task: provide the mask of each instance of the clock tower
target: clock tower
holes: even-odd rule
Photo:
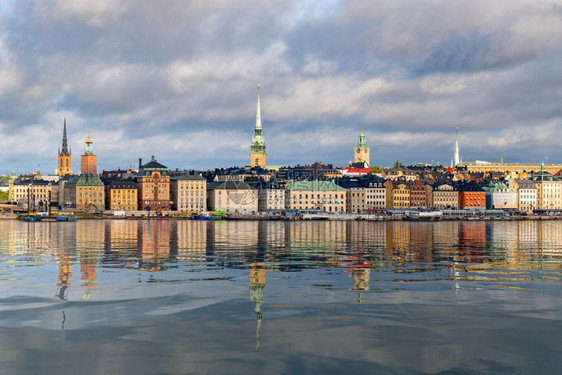
[[[354,150],[354,163],[363,163],[367,168],[370,167],[370,148],[366,143],[365,136],[362,128],[358,138],[358,143]]]

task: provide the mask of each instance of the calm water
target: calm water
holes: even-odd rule
[[[444,222],[432,223],[388,222],[246,222],[120,221],[79,221],[75,223],[26,223],[0,220],[0,373],[117,374],[241,373],[246,374],[341,373],[559,373],[562,353],[562,222]]]

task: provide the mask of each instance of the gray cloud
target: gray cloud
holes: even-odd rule
[[[560,133],[562,86],[562,40],[557,36],[562,28],[562,9],[557,2],[461,1],[452,3],[440,1],[270,1],[140,2],[114,0],[70,2],[62,1],[11,1],[0,6],[0,90],[1,172],[8,172],[15,163],[20,172],[36,169],[38,163],[48,172],[55,168],[63,117],[68,119],[70,139],[75,155],[79,154],[86,134],[90,128],[101,168],[114,168],[153,153],[169,167],[202,168],[246,164],[254,119],[256,84],[262,83],[262,117],[270,164],[306,163],[320,160],[342,165],[350,159],[359,128],[364,127],[377,164],[387,165],[398,159],[406,162],[450,160],[455,126],[460,127],[462,156],[466,160],[504,157],[516,161],[561,160],[561,155],[553,141]],[[202,110],[172,82],[157,64],[161,65],[206,111]]]

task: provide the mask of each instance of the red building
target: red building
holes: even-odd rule
[[[459,190],[459,209],[486,209],[486,197],[485,192],[482,188],[477,185],[473,184],[466,184],[468,185],[461,186]]]

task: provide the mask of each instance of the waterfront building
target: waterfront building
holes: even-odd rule
[[[458,209],[459,205],[459,192],[455,188],[455,187],[449,184],[442,183],[436,185],[433,189],[431,196],[432,196],[430,207],[441,209]]]
[[[18,205],[19,208],[28,209],[29,211],[46,210],[51,204],[58,201],[58,193],[57,184],[51,181],[28,179],[13,182],[13,192],[10,200]]]
[[[297,181],[291,180],[287,188],[287,204],[286,208],[291,209],[303,210],[318,209],[327,212],[338,213],[342,213],[346,212],[346,189],[342,188],[331,181],[314,180],[310,181]]]
[[[97,175],[97,156],[93,153],[92,144],[93,143],[89,134],[85,142],[86,145],[84,154],[81,157],[81,165],[80,174],[93,174]]]
[[[60,176],[71,175],[72,173],[71,154],[71,150],[68,146],[67,135],[66,123],[66,119],[64,119],[63,132],[62,148],[63,149],[59,148],[58,155],[58,162],[57,167],[56,174]]]
[[[208,184],[207,188],[208,206],[209,210],[216,211],[224,211],[228,213],[233,213],[250,214],[258,211],[258,189],[255,188],[242,181],[225,181],[219,183],[217,182]]]
[[[509,188],[504,182],[496,182],[488,185],[483,188],[485,192],[486,198],[486,209],[506,209],[515,210],[518,208],[517,201],[517,193]]]
[[[537,199],[537,209],[562,209],[562,181],[559,177],[555,177],[552,173],[548,172],[544,163],[542,163],[539,172],[534,172],[529,174],[529,179],[535,183]]]
[[[459,209],[486,209],[486,195],[483,189],[478,185],[474,183],[468,183],[459,185]]]
[[[431,203],[431,197],[432,187],[428,184],[418,178],[410,185],[410,208],[426,208],[430,207]]]
[[[367,169],[370,165],[370,148],[366,143],[366,139],[364,133],[362,128],[358,138],[358,143],[354,150],[354,164],[362,164]]]
[[[107,191],[106,195],[107,199],[106,206],[109,210],[136,211],[138,210],[138,190],[136,181],[132,179],[117,179],[109,181],[106,185]]]
[[[172,204],[172,209],[178,211],[182,211],[197,212],[206,211],[207,207],[207,180],[199,175],[182,175],[180,176],[175,176],[170,178],[170,189]]]
[[[410,208],[411,191],[410,184],[405,181],[399,181],[387,180],[384,184],[386,191],[386,208],[395,209],[405,209]]]
[[[253,167],[259,166],[260,167],[265,168],[266,162],[266,147],[265,140],[262,133],[263,131],[261,122],[260,103],[260,88],[258,84],[257,103],[257,108],[255,124],[254,133],[251,145],[250,160],[250,165]]]
[[[368,178],[353,178],[341,179],[337,184],[347,190],[346,199],[346,212],[355,214],[374,213],[375,211],[384,209],[386,206],[386,190],[383,179],[375,176],[371,176]]]
[[[528,213],[532,213],[537,206],[537,189],[534,182],[530,180],[514,179],[509,182],[509,188],[517,193],[517,204],[518,210],[523,211]]]
[[[525,173],[538,172],[543,168],[548,173],[554,174],[562,169],[562,164],[526,163],[502,163],[504,162],[497,163],[482,161],[476,161],[472,162],[461,162],[457,167],[465,169],[470,173],[478,172],[481,173],[491,172],[514,173],[520,176],[520,179]]]
[[[458,139],[458,126],[456,129],[455,140],[453,156],[451,162],[451,167],[455,167],[460,163],[462,162],[460,158],[459,148]]]
[[[103,183],[97,175],[91,174],[85,174],[78,176],[71,176],[64,185],[64,206],[78,210],[84,211],[101,210],[105,210],[105,188]]]
[[[275,182],[268,182],[257,181],[248,183],[258,189],[258,210],[261,212],[272,210],[281,210],[285,209],[286,201],[286,193],[285,186],[279,183]]]
[[[170,209],[170,180],[169,171],[167,167],[157,162],[156,158],[153,155],[150,162],[142,165],[142,159],[139,159],[139,170],[137,175],[138,203],[138,209],[143,210],[160,212],[161,211]]]

